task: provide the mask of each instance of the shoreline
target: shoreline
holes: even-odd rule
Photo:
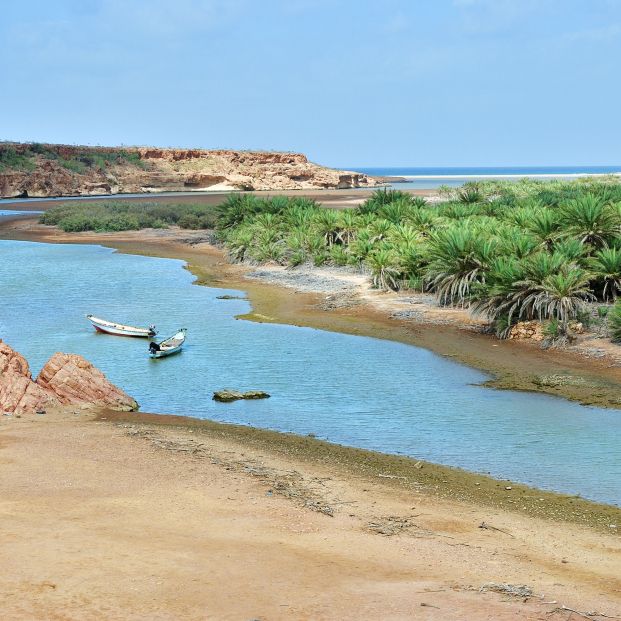
[[[326,299],[313,290],[291,293],[291,287],[269,281],[249,277],[249,271],[265,269],[232,264],[225,261],[222,251],[205,241],[203,231],[152,230],[109,234],[82,233],[66,234],[53,227],[36,225],[21,229],[22,216],[13,230],[9,223],[0,224],[0,238],[7,238],[53,243],[94,243],[112,248],[118,252],[184,260],[186,268],[196,276],[194,284],[218,288],[244,290],[253,310],[236,319],[264,322],[280,323],[397,341],[421,347],[466,365],[477,368],[492,376],[482,386],[503,390],[524,390],[601,406],[620,408],[618,396],[621,385],[617,379],[621,374],[620,369],[598,360],[588,361],[598,367],[584,374],[585,358],[574,353],[538,350],[530,344],[502,342],[510,350],[504,367],[499,364],[499,358],[485,360],[481,356],[492,353],[503,358],[503,354],[496,339],[481,333],[475,321],[467,330],[462,323],[464,311],[456,311],[457,318],[454,322],[426,320],[417,323],[395,319],[381,309],[368,308],[365,304],[333,306],[338,294],[330,293],[326,307]],[[530,490],[539,490],[518,483],[444,465],[428,463],[435,468],[460,472],[459,479],[473,485],[479,476],[499,488],[496,500],[503,500],[501,481]],[[549,374],[533,377],[559,377],[553,373],[557,368],[570,378],[588,377],[593,379],[555,385],[534,384],[520,375],[526,367],[532,373],[534,367]],[[579,499],[586,503],[621,511],[620,507]],[[578,497],[556,492],[546,492],[566,501]],[[419,461],[417,457],[403,457],[413,463]],[[601,391],[598,396],[591,394],[596,386]],[[291,434],[265,431],[284,437]],[[389,453],[376,453],[391,458]],[[147,234],[156,236],[145,239]]]
[[[104,410],[96,415],[95,420],[140,425],[153,425],[163,428],[175,428],[221,438],[279,455],[292,456],[310,464],[328,465],[362,480],[381,478],[381,483],[390,488],[397,488],[440,498],[453,500],[491,509],[513,512],[527,517],[583,526],[614,536],[621,535],[621,506],[602,503],[578,496],[534,487],[507,479],[498,479],[488,475],[407,456],[360,448],[316,438],[312,434],[303,435],[238,424],[163,413],[127,412]]]
[[[313,289],[295,290],[299,283],[287,286],[269,281],[274,273],[295,275],[297,271],[273,266],[252,266],[228,263],[221,249],[211,245],[209,231],[163,229],[105,233],[64,233],[56,228],[38,224],[33,216],[17,216],[0,221],[0,238],[51,243],[88,243],[102,245],[123,253],[182,260],[197,279],[194,284],[244,290],[252,307],[252,311],[239,318],[259,322],[280,323],[397,341],[421,347],[487,373],[492,378],[484,384],[490,388],[543,393],[576,401],[584,405],[621,409],[621,362],[619,348],[600,339],[590,339],[594,346],[582,348],[574,346],[563,349],[540,349],[538,342],[501,340],[481,331],[484,322],[473,319],[465,310],[440,308],[424,302],[425,294],[382,292],[372,290],[364,275],[353,279],[354,304],[337,292],[322,293]],[[268,273],[266,278],[252,278],[247,276],[256,271]],[[312,268],[312,274],[322,274],[322,269]],[[326,279],[334,279],[334,273],[327,273]]]
[[[0,457],[3,461],[1,499],[13,518],[4,523],[0,589],[6,619],[75,619],[79,618],[136,619],[367,619],[468,619],[472,621],[566,619],[568,609],[599,612],[593,620],[621,614],[619,535],[602,529],[560,520],[568,510],[578,518],[590,509],[587,502],[569,498],[567,507],[556,507],[551,494],[502,488],[508,502],[501,506],[454,494],[449,483],[453,472],[399,458],[332,445],[309,438],[171,416],[68,410],[0,421]],[[518,513],[521,502],[546,506],[552,519]],[[472,489],[484,496],[486,481],[482,478]]]
[[[0,454],[5,472],[0,496],[13,517],[3,528],[8,543],[0,557],[5,569],[0,586],[6,618],[74,618],[100,614],[105,603],[106,618],[203,618],[432,619],[508,620],[566,619],[568,609],[599,612],[594,619],[621,615],[621,508],[411,458],[349,447],[295,434],[166,414],[68,410],[0,420]],[[529,367],[585,370],[583,357],[534,354],[533,348],[514,343],[500,356],[491,338],[453,326],[399,321],[362,305],[332,308],[324,295],[310,292],[292,294],[292,289],[245,277],[249,268],[226,263],[221,252],[205,242],[205,232],[142,231],[128,234],[63,234],[45,227],[21,228],[33,215],[0,224],[0,238],[29,237],[28,241],[100,244],[120,252],[184,260],[197,279],[194,284],[246,291],[252,307],[251,320],[282,322],[420,344],[429,340],[454,360],[464,356],[502,370],[501,361],[519,371]],[[518,584],[523,596],[511,596]],[[484,362],[488,351],[498,357]]]

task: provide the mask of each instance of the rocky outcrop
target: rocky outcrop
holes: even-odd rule
[[[37,379],[33,380],[27,361],[7,344],[0,341],[0,412],[10,414],[19,414],[30,413],[50,407],[65,405],[92,405],[127,411],[136,410],[139,406],[132,398],[107,380],[104,374],[81,356],[72,354],[55,353],[44,366]]]
[[[24,358],[5,343],[0,340],[0,413],[18,413],[33,412],[39,409],[60,404],[56,396],[44,389],[33,381],[28,363]]]
[[[508,334],[508,338],[512,340],[525,340],[529,339],[538,342],[543,341],[545,337],[543,333],[543,326],[541,322],[535,320],[533,321],[529,321],[519,322],[511,328]]]
[[[52,393],[64,405],[85,404],[109,407],[113,409],[128,411],[135,410],[138,406],[136,402],[119,388],[110,383],[102,372],[81,356],[74,354],[55,353],[43,367],[35,382],[45,390]]]
[[[302,154],[295,153],[184,149],[86,147],[63,145],[39,145],[0,143],[0,197],[42,197],[194,190],[280,190],[352,188],[377,186],[378,181],[362,173],[335,170],[312,163]]]
[[[221,402],[230,402],[243,399],[251,400],[256,399],[263,399],[271,397],[266,391],[255,390],[244,392],[237,391],[235,390],[225,389],[223,390],[214,392],[212,399]]]

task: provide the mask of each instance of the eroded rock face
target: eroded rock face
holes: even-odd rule
[[[64,405],[74,405],[85,404],[109,407],[120,410],[129,411],[137,409],[138,405],[134,399],[108,381],[102,372],[81,356],[74,354],[55,353],[43,367],[36,381],[37,385],[50,392]]]
[[[28,144],[6,144],[0,146],[28,156],[35,167],[31,170],[7,168],[0,173],[0,197],[30,196],[37,197],[131,193],[209,189],[271,190],[324,189],[371,187],[378,185],[380,181],[361,173],[330,169],[311,162],[301,153],[248,152],[225,150],[135,148],[82,147],[65,145],[44,145],[47,155],[41,154],[31,155]],[[82,171],[69,169],[63,164],[70,160],[87,161],[97,156],[108,155],[104,162],[100,156],[98,165],[85,165]],[[108,157],[122,151],[135,159]]]
[[[0,412],[20,414],[27,412],[33,412],[39,409],[61,404],[57,398],[51,393],[38,386],[32,379],[28,363],[23,356],[16,352],[7,344],[0,341]]]
[[[0,340],[0,413],[19,414],[32,413],[38,410],[61,405],[86,405],[103,406],[128,411],[135,410],[138,406],[135,400],[107,380],[103,373],[79,355],[57,353],[48,361],[35,381],[32,378],[28,363],[25,358]]]

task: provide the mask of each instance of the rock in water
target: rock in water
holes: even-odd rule
[[[46,364],[34,382],[26,359],[0,340],[0,412],[8,414],[20,414],[42,411],[49,407],[65,405],[94,405],[129,411],[137,409],[138,405],[132,398],[108,381],[102,372],[79,355],[56,353]]]
[[[119,410],[130,411],[138,409],[136,401],[120,389],[109,382],[102,372],[81,356],[74,354],[55,353],[44,366],[35,382],[47,391],[51,391],[63,405],[74,405],[85,404],[110,407]]]
[[[261,399],[268,398],[271,396],[266,392],[258,390],[253,390],[255,391],[248,391],[244,393],[243,394],[243,398],[246,399]]]
[[[257,390],[242,392],[234,390],[225,389],[223,390],[214,392],[212,399],[221,402],[229,402],[242,399],[259,399],[268,398],[271,396],[266,392]]]
[[[9,346],[0,340],[0,412],[4,413],[19,414],[30,412],[49,406],[60,405],[59,399],[35,383],[32,379],[28,363],[23,356],[16,352]]]

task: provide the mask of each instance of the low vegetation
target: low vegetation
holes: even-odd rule
[[[60,155],[59,147],[37,143],[33,143],[17,148],[12,143],[0,143],[0,173],[10,170],[23,171],[34,171],[38,160],[52,160],[72,172],[81,174],[91,169],[104,170],[115,164],[124,164],[144,168],[144,163],[137,152],[126,151],[122,149],[106,151],[97,151],[87,148],[79,149],[65,157]]]
[[[56,225],[66,232],[97,231],[95,232],[137,230],[148,228],[166,228],[173,225],[188,229],[205,229],[214,227],[216,219],[216,207],[200,204],[165,204],[154,202],[120,201],[107,201],[88,203],[68,201],[43,213],[40,218],[41,224]]]
[[[469,183],[458,189],[445,189],[443,202],[432,204],[402,191],[381,189],[356,209],[339,211],[323,208],[310,199],[281,197],[263,198],[245,194],[231,195],[222,208],[218,233],[233,260],[260,263],[271,261],[291,267],[307,262],[317,265],[349,266],[368,272],[373,284],[380,289],[412,289],[433,292],[441,305],[463,307],[489,318],[499,336],[506,336],[515,322],[533,319],[547,321],[546,335],[550,341],[567,338],[569,322],[594,317],[594,321],[608,324],[613,338],[621,338],[621,308],[618,302],[610,313],[595,311],[593,303],[610,305],[621,293],[621,183],[617,177],[571,181],[538,181]]]

